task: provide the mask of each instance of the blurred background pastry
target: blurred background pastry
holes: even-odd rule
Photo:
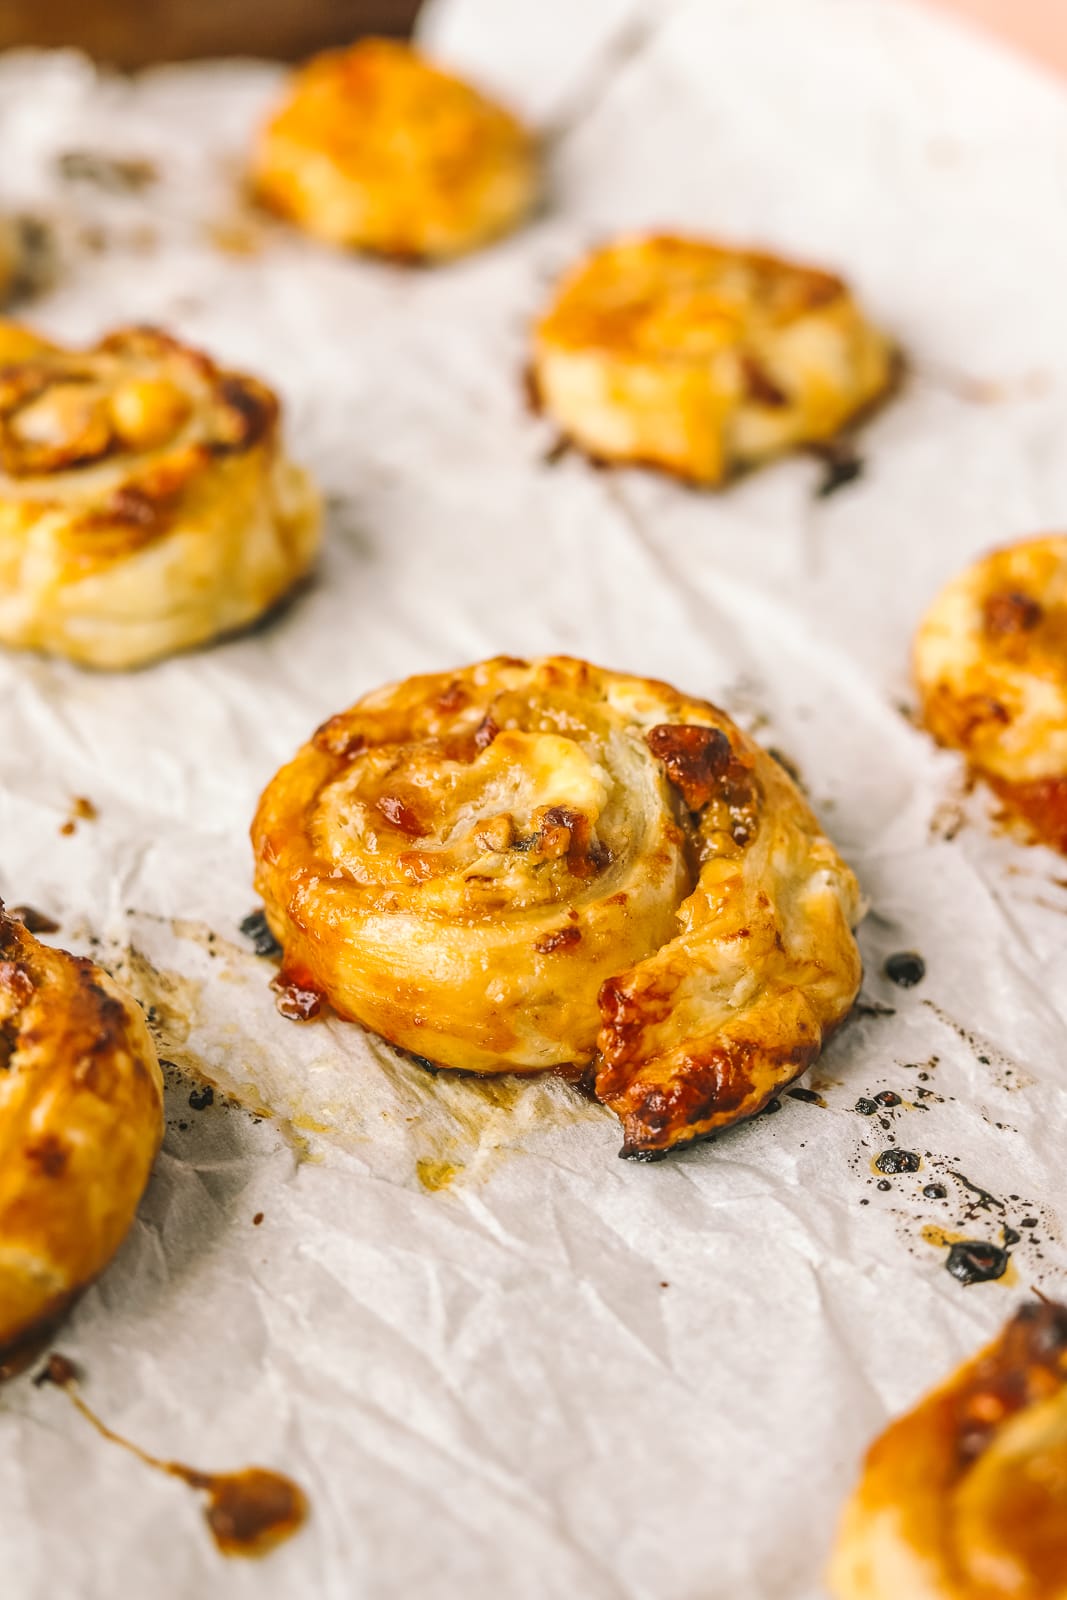
[[[923,720],[938,742],[963,752],[972,771],[985,780],[1039,840],[1067,854],[1067,535],[1051,535],[1014,543],[985,556],[949,582],[930,606],[915,637],[914,662]]]
[[[383,39],[367,39],[346,50],[317,57],[295,74],[282,105],[261,132],[254,157],[252,180],[257,197],[274,211],[328,242],[410,260],[429,260],[462,254],[513,228],[530,209],[537,191],[537,162],[532,138],[511,114],[456,77],[437,68],[405,44]]]
[[[536,399],[565,435],[597,460],[657,466],[695,484],[719,485],[734,472],[801,445],[826,442],[889,389],[895,372],[891,343],[864,317],[841,279],[770,256],[693,238],[656,235],[626,237],[593,252],[567,273],[535,330],[531,373]]]
[[[220,369],[209,357],[154,329],[120,329],[87,350],[60,349],[15,324],[0,325],[0,643],[59,654],[88,665],[111,668],[133,667],[242,628],[275,606],[310,569],[320,538],[320,506],[311,481],[283,453],[278,398],[257,379]]]

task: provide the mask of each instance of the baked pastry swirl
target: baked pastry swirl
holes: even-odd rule
[[[270,390],[253,378],[219,369],[208,357],[155,330],[122,328],[86,351],[61,350],[14,324],[0,324],[0,642],[56,653],[99,668],[132,667],[246,626],[276,604],[308,570],[320,539],[320,510],[310,480],[281,453],[279,404]]]
[[[407,45],[372,37],[346,50],[319,55],[293,77],[287,100],[261,133],[253,163],[253,185],[260,199],[274,211],[328,242],[410,260],[445,258],[464,253],[513,228],[531,207],[537,191],[537,162],[532,138],[512,115],[461,80],[431,65]]]
[[[93,962],[44,946],[0,906],[0,1365],[14,1361],[19,1349],[42,1339],[80,1292],[104,1269],[126,1235],[147,1182],[163,1133],[162,1082],[156,1054],[139,1009]]]
[[[969,764],[1028,825],[1037,838],[1067,854],[1067,534],[1026,540],[995,551],[954,578],[941,592],[922,621],[916,637],[914,660],[924,722],[939,742],[964,751]]]
[[[500,657],[453,673],[416,677],[374,692],[326,723],[266,788],[252,828],[257,882],[272,931],[284,948],[284,980],[326,996],[337,1011],[434,1064],[480,1073],[593,1070],[596,1095],[623,1120],[626,1155],[651,1158],[752,1115],[817,1056],[825,1036],[848,1012],[860,982],[860,961],[850,927],[858,915],[858,888],[784,770],[712,705],[659,683],[605,671],[573,658],[555,657],[529,662]]]
[[[859,1486],[846,1509],[831,1567],[831,1588],[836,1600],[1029,1600],[1067,1600],[1067,1307],[1036,1303],[1023,1306],[998,1339],[910,1413],[892,1425],[870,1450]]]
[[[827,441],[888,390],[895,376],[896,359],[888,340],[867,322],[840,278],[762,254],[689,238],[662,235],[626,237],[595,251],[566,274],[534,334],[531,376],[536,399],[566,435],[596,459],[656,466],[699,485],[719,485],[733,472],[802,445]]]

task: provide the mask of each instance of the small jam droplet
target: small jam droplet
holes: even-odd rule
[[[880,1153],[874,1163],[879,1171],[890,1174],[919,1171],[921,1159],[917,1153],[897,1148],[890,1148]]]
[[[945,1186],[937,1183],[932,1183],[925,1186],[922,1192],[924,1196],[929,1199],[942,1199],[946,1198],[947,1192]]]
[[[946,1260],[946,1270],[964,1286],[999,1279],[1006,1271],[1009,1259],[1008,1252],[999,1246],[981,1241],[961,1241],[952,1245]]]
[[[310,1021],[319,1015],[321,1009],[322,997],[317,991],[303,986],[295,981],[287,981],[282,974],[271,981],[271,987],[275,994],[275,1004],[280,1014],[288,1020],[302,1022]]]
[[[886,976],[896,985],[907,988],[915,986],[923,980],[926,970],[924,959],[916,952],[906,951],[890,955],[885,962],[884,969]]]
[[[884,1107],[895,1107],[901,1105],[901,1097],[893,1091],[886,1090],[879,1093],[875,1097],[878,1104]]]
[[[888,1181],[883,1179],[878,1182],[876,1186],[879,1191],[887,1191],[891,1190],[891,1185]]]

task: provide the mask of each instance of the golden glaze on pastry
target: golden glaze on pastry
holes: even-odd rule
[[[1067,1308],[1051,1304],[1024,1305],[997,1340],[909,1414],[893,1424],[869,1451],[861,1482],[845,1512],[831,1568],[831,1588],[836,1600],[1067,1600]]]
[[[652,1157],[753,1114],[815,1058],[826,1035],[847,1013],[860,982],[860,961],[850,927],[858,915],[858,888],[784,770],[713,706],[666,686],[557,656],[528,663],[505,658],[384,687],[326,723],[266,789],[252,828],[257,880],[289,981],[327,996],[337,1011],[435,1064],[484,1073],[594,1068],[596,1093],[624,1122],[625,1154]]]
[[[0,906],[0,1363],[49,1330],[79,1293],[105,1268],[130,1227],[162,1138],[162,1082],[156,1054],[137,1005],[91,962],[42,945]]]
[[[1043,842],[1067,854],[1067,535],[1053,535],[1020,542],[991,553],[951,581],[936,599],[919,627],[915,647],[915,668],[924,722],[940,743],[963,750],[972,769],[983,777]]]
[[[329,242],[408,259],[444,258],[466,252],[513,228],[531,207],[537,189],[537,165],[532,139],[516,119],[461,80],[430,65],[406,44],[369,38],[347,50],[318,56],[294,76],[287,100],[261,133],[252,176],[258,195],[272,209]]]
[[[657,466],[698,484],[719,485],[732,473],[794,447],[832,439],[844,424],[886,392],[895,376],[895,358],[889,342],[867,322],[840,279],[766,255],[673,236],[625,237],[589,255],[565,276],[549,309],[535,329],[531,375],[537,399],[566,435],[597,459]]]
[[[280,600],[307,571],[318,546],[321,513],[310,481],[281,452],[278,402],[270,390],[251,377],[220,370],[208,357],[155,330],[122,328],[85,352],[57,348],[15,324],[0,324],[0,642],[60,654],[96,667],[129,668],[248,625]]]

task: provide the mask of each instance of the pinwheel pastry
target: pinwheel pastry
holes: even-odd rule
[[[371,37],[346,50],[318,56],[294,76],[287,100],[261,133],[253,164],[253,187],[263,203],[309,232],[337,245],[355,247],[406,260],[427,260],[460,255],[515,227],[536,197],[538,166],[532,137],[511,114],[463,81],[431,65],[406,44]]]
[[[558,656],[529,663],[502,657],[454,673],[416,677],[371,694],[325,724],[268,786],[252,828],[258,883],[272,931],[284,948],[282,983],[326,996],[337,1011],[433,1064],[478,1073],[591,1070],[596,1094],[624,1122],[624,1155],[650,1159],[753,1114],[815,1058],[826,1035],[848,1012],[859,984],[860,962],[851,927],[858,914],[858,888],[784,770],[714,707],[666,686]]]
[[[531,380],[535,399],[567,436],[597,460],[653,465],[699,485],[719,485],[737,469],[753,466],[791,448],[829,441],[852,419],[887,392],[896,374],[896,359],[890,343],[864,317],[845,285],[836,277],[766,255],[675,236],[625,237],[587,256],[565,276],[534,334]]]
[[[870,1450],[860,1484],[845,1512],[831,1568],[831,1589],[839,1600],[1067,1600],[1067,1308],[1050,1303],[1024,1305],[997,1340],[910,1413],[892,1425]]]
[[[156,1054],[138,1006],[93,963],[43,945],[0,906],[0,1368],[17,1364],[17,1353],[43,1339],[73,1300],[107,1265],[130,1227],[162,1138],[162,1082]]]
[[[85,352],[61,349],[12,324],[0,324],[0,642],[60,654],[100,668],[131,667],[241,628],[271,609],[307,571],[319,544],[319,504],[308,479],[281,451],[278,401],[254,378],[219,369],[208,357],[155,330],[122,328]]]
[[[962,750],[974,772],[986,780],[1010,810],[1022,819],[1036,838],[1067,854],[1067,535],[1053,535],[1021,542],[993,552],[951,581],[934,602],[918,630],[915,647],[915,671],[926,725],[940,743]]]

